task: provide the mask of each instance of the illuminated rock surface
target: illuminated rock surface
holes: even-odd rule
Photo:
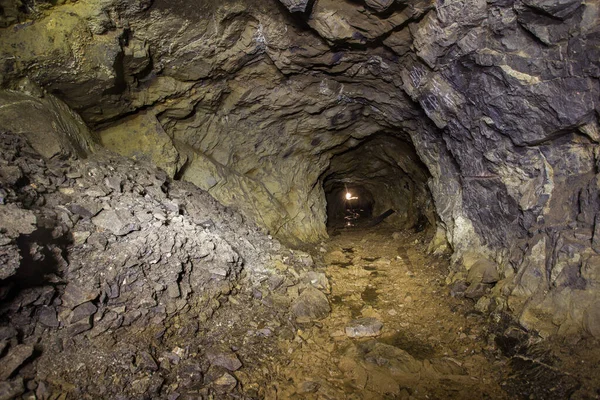
[[[231,336],[231,322],[212,320],[224,303],[243,316],[237,339],[255,319],[254,338],[278,341],[282,330],[291,342],[306,343],[320,325],[331,326],[323,300],[318,313],[304,315],[306,320],[320,319],[309,328],[288,321],[304,293],[321,293],[335,313],[336,282],[322,281],[322,261],[358,275],[342,275],[337,285],[365,274],[355,268],[359,256],[325,242],[327,235],[345,241],[348,210],[367,226],[388,210],[396,211],[379,226],[404,245],[409,231],[418,236],[424,251],[448,258],[440,273],[440,302],[464,302],[488,318],[487,340],[503,350],[536,336],[581,344],[574,353],[600,338],[600,199],[598,193],[598,142],[600,138],[600,3],[596,0],[493,1],[275,0],[246,1],[124,0],[3,1],[0,8],[0,122],[3,154],[0,158],[0,274],[5,322],[19,331],[1,339],[8,352],[17,345],[40,345],[33,354],[38,372],[54,370],[52,354],[63,358],[61,376],[74,376],[78,358],[91,371],[105,371],[107,381],[94,384],[46,378],[34,379],[30,366],[14,372],[1,389],[7,398],[39,390],[39,399],[65,382],[64,391],[109,398],[127,385],[130,397],[154,397],[178,393],[174,382],[187,379],[186,388],[250,394],[269,379],[252,379],[204,362],[189,363],[206,343],[198,340],[188,349],[182,341],[207,328],[206,341]],[[354,348],[348,358],[335,364],[357,383],[390,389],[392,396],[422,396],[378,375],[380,382],[350,362],[369,349]],[[336,398],[329,385],[305,375],[294,387],[299,393]],[[120,362],[110,364],[107,344],[94,356],[81,338],[119,343]],[[378,256],[372,248],[373,269],[407,261],[401,250]],[[254,355],[240,354],[247,344],[231,344],[243,363],[275,348],[272,343],[258,345]],[[454,371],[453,363],[426,356],[436,373]],[[136,363],[150,364],[146,352],[169,373],[149,373]],[[109,377],[120,376],[126,367],[133,372],[120,384],[108,385]],[[370,287],[364,300],[391,289]],[[118,341],[116,330],[131,331],[130,340]],[[519,353],[523,364],[542,359]],[[395,294],[416,301],[421,293]],[[130,162],[105,151],[104,147],[128,157]],[[521,394],[547,398],[546,391]],[[578,385],[565,384],[560,397]],[[289,252],[287,245],[312,253]],[[54,334],[63,337],[53,350]],[[347,190],[358,198],[344,201]]]

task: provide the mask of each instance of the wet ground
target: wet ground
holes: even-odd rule
[[[345,230],[321,247],[331,288],[328,297],[332,306],[331,315],[321,321],[301,327],[293,338],[278,341],[285,365],[277,366],[276,382],[265,394],[265,398],[295,399],[501,399],[598,398],[594,388],[597,354],[586,361],[593,369],[577,371],[588,377],[576,376],[578,356],[560,343],[554,343],[562,350],[565,361],[550,356],[551,342],[532,350],[532,339],[525,333],[511,342],[493,331],[500,328],[490,323],[488,317],[476,312],[472,300],[452,298],[445,282],[449,263],[447,258],[428,256],[425,251],[427,240],[425,233],[399,232],[380,227],[367,230]],[[346,328],[359,318],[372,318],[383,323],[380,333],[367,337],[348,337]],[[581,343],[575,348],[582,352]],[[580,383],[587,379],[587,386]]]

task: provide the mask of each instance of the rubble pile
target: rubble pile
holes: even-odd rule
[[[290,251],[235,211],[222,206],[209,195],[191,184],[170,180],[165,172],[150,165],[101,151],[84,160],[63,156],[44,161],[21,136],[5,133],[0,134],[1,203],[0,208],[1,306],[0,347],[3,357],[0,361],[0,399],[23,395],[27,398],[183,398],[214,393],[241,393],[253,386],[257,396],[261,385],[242,381],[252,375],[242,371],[260,370],[260,360],[274,350],[268,342],[276,340],[279,334],[293,337],[295,318],[289,311],[294,299],[297,305],[301,293],[314,281],[323,289],[328,285],[325,276],[312,270],[315,263],[307,253]],[[252,343],[251,347],[241,348],[244,343]]]

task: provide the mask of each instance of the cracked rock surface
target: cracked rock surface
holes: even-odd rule
[[[193,183],[287,244],[318,242],[326,237],[326,179],[341,170],[364,174],[386,206],[404,209],[393,217],[398,226],[427,225],[437,233],[430,249],[451,248],[454,254],[448,280],[461,290],[473,266],[489,262],[497,268],[465,292],[485,312],[509,312],[523,327],[547,338],[556,335],[574,340],[600,335],[600,202],[598,194],[600,123],[600,4],[598,0],[417,0],[213,1],[169,0],[89,0],[28,2],[4,0],[0,20],[0,86],[0,128],[29,135],[30,144],[47,158],[59,154],[58,142],[40,140],[50,125],[63,131],[61,146],[83,154],[94,140],[135,160],[152,162],[165,170],[168,177]],[[160,294],[176,299],[187,290],[177,277],[204,282],[206,277],[169,264],[180,242],[164,242],[158,226],[156,236],[171,257],[151,255],[143,225],[167,221],[182,231],[190,229],[172,205],[160,203],[156,213],[137,210],[126,191],[107,209],[101,199],[117,191],[118,181],[92,188],[65,212],[89,218],[91,226],[75,231],[74,240],[101,248],[131,240],[139,254],[166,267],[164,274],[150,267],[148,280],[162,278]],[[34,217],[26,207],[17,224],[7,228],[1,255],[4,277],[12,276],[20,256],[36,261],[60,253],[61,233],[44,219],[34,223],[51,231],[48,249],[19,252],[14,235],[28,235]],[[239,272],[228,247],[206,233],[183,245],[211,243],[216,247],[195,252],[216,251],[223,261],[205,273],[227,280]],[[390,137],[388,148],[410,149],[384,157],[367,157],[364,145],[375,137]],[[73,297],[89,300],[91,284],[75,272]],[[19,172],[7,163],[0,175],[19,184]],[[18,127],[33,114],[52,123]],[[397,201],[388,189],[401,180],[403,201]],[[118,262],[130,263],[132,247],[120,251]],[[65,120],[63,102],[82,116]],[[145,286],[139,280],[127,283],[135,294]],[[131,312],[129,318],[144,321],[155,317]],[[88,328],[85,318],[75,323],[74,332]],[[382,177],[372,175],[383,167],[392,173]],[[97,285],[115,277],[109,270]],[[18,218],[10,205],[1,212]],[[38,201],[33,188],[27,201]],[[154,304],[141,295],[142,306]],[[232,385],[225,375],[222,387]],[[45,321],[55,324],[50,312]]]

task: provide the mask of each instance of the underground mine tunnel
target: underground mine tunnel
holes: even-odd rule
[[[600,394],[600,202],[598,184],[600,125],[600,3],[596,0],[254,0],[200,1],[185,0],[0,0],[0,399],[521,399],[594,399]]]
[[[398,228],[416,228],[422,231],[428,223],[435,224],[432,199],[427,184],[429,173],[418,157],[410,140],[406,135],[398,137],[392,134],[375,134],[361,141],[354,147],[332,157],[328,168],[324,174],[323,184],[327,206],[327,221],[330,231],[342,227],[365,227],[374,226],[386,220]]]

